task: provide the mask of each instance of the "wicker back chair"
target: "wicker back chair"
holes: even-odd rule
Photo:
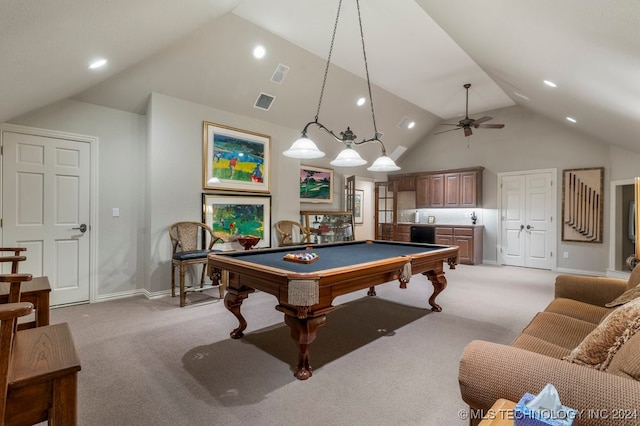
[[[169,234],[172,245],[171,288],[173,298],[175,295],[175,268],[179,267],[180,280],[179,284],[180,288],[180,306],[183,307],[186,303],[186,292],[199,291],[211,288],[211,286],[204,287],[204,279],[207,266],[208,254],[214,251],[213,246],[216,241],[222,239],[216,236],[211,228],[204,223],[189,221],[184,221],[172,224],[169,229]],[[198,265],[202,265],[202,270],[199,289],[194,285],[187,287],[185,283],[186,268],[190,265]],[[219,285],[220,297],[224,297],[224,287],[219,282],[214,285]],[[206,240],[210,241],[205,245]]]
[[[287,220],[277,221],[275,227],[277,232],[278,242],[278,246],[283,246],[300,244],[311,243],[311,235],[307,228],[298,222]]]

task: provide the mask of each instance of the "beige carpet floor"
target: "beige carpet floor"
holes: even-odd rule
[[[467,409],[458,392],[457,373],[459,359],[465,345],[471,340],[480,339],[508,344],[536,313],[552,299],[555,273],[541,270],[483,265],[475,266],[459,265],[457,270],[446,270],[448,286],[437,300],[444,310],[438,314],[427,309],[432,286],[424,276],[414,276],[405,291],[395,283],[377,286],[377,297],[369,297],[362,291],[335,299],[337,309],[328,315],[327,324],[319,329],[317,340],[310,346],[314,376],[305,382],[293,378],[292,367],[298,354],[282,315],[275,310],[276,298],[264,293],[254,293],[244,302],[242,310],[249,324],[242,340],[231,340],[228,333],[238,325],[235,317],[225,309],[215,290],[202,295],[189,295],[189,306],[180,309],[177,298],[166,297],[150,300],[142,296],[52,310],[52,322],[69,322],[82,363],[82,370],[79,374],[79,425],[127,425],[467,425],[459,411]]]

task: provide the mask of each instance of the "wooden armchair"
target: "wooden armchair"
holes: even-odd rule
[[[179,288],[180,300],[180,307],[186,306],[186,292],[200,291],[212,288],[214,284],[219,286],[220,298],[224,298],[224,286],[220,283],[213,284],[209,286],[204,287],[204,280],[208,259],[208,254],[214,251],[213,246],[215,242],[222,239],[216,236],[211,228],[204,223],[188,221],[174,223],[170,226],[169,231],[172,247],[171,285],[172,297],[175,297],[175,268],[178,267],[180,276]],[[193,285],[187,287],[185,282],[186,270],[189,265],[197,265],[202,264],[202,271],[200,279],[200,289]],[[203,247],[205,238],[209,240],[208,246]]]
[[[20,254],[28,249],[21,247],[0,247],[0,253],[7,252],[13,252],[13,255],[5,256],[0,256],[0,263],[11,263],[11,274],[7,275],[0,275],[0,304],[8,303],[27,302],[32,303],[36,311],[34,320],[21,321],[17,324],[18,329],[32,328],[45,325],[49,325],[50,297],[51,288],[48,277],[39,277],[25,281],[18,282],[16,275],[18,272],[19,263],[26,260],[26,256]]]
[[[311,243],[311,235],[307,228],[298,222],[287,220],[277,221],[275,225],[279,246],[283,246],[300,244]]]
[[[33,425],[47,420],[50,426],[72,426],[77,424],[77,373],[81,368],[69,327],[67,323],[39,327],[21,331],[15,331],[17,318],[32,313],[33,305],[27,302],[0,304],[0,425]],[[17,283],[28,282],[32,276],[28,274],[0,275],[4,282]]]

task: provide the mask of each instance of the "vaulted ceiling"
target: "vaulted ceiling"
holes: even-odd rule
[[[108,0],[58,0],[52,3],[33,0],[9,0],[0,5],[0,123],[51,103],[69,98],[143,114],[150,93],[155,92],[298,129],[314,118],[339,0]],[[518,104],[598,139],[639,153],[640,115],[640,4],[635,0],[605,2],[598,0],[494,0],[483,2],[468,0],[361,0],[360,4],[377,124],[389,153],[399,146],[409,148],[442,129],[441,122],[457,122],[465,112],[465,83],[472,83],[469,95],[469,115]],[[356,108],[355,99],[367,95],[355,0],[344,0],[319,120],[339,131],[350,125],[360,138],[373,136],[370,107]],[[276,97],[269,111],[256,109],[253,105],[261,91]],[[282,84],[272,83],[271,77],[280,63],[290,68]],[[88,64],[100,56],[109,60],[104,69],[88,70]],[[260,61],[252,57],[251,49],[261,43],[268,53]],[[417,124],[411,130],[396,126],[405,116]],[[556,88],[545,86],[544,80],[554,81]]]

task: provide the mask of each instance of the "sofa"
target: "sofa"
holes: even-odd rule
[[[459,386],[462,398],[469,406],[470,425],[477,424],[484,413],[501,397],[516,402],[527,392],[537,394],[550,382],[558,391],[562,404],[575,409],[577,413],[572,425],[640,425],[640,330],[640,267],[635,267],[628,280],[612,278],[571,275],[558,275],[555,282],[555,297],[544,311],[538,313],[510,345],[506,345],[477,340],[469,343],[464,349],[459,366]]]

